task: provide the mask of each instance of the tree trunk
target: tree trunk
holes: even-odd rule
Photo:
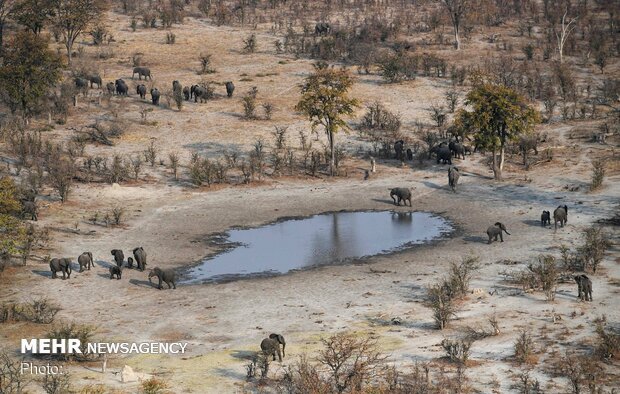
[[[72,50],[73,42],[71,39],[67,38],[66,42],[66,46],[68,58],[68,64],[70,67],[72,60]]]
[[[334,135],[332,130],[328,131],[328,135],[329,139],[331,156],[330,161],[330,175],[334,177],[335,161],[335,154]]]
[[[493,148],[492,155],[493,162],[492,162],[494,177],[495,180],[501,180],[501,170],[498,165],[497,160],[497,150],[494,146]]]
[[[459,25],[458,23],[454,23],[454,30],[455,42],[455,46],[456,50],[460,50],[460,46],[459,29]]]

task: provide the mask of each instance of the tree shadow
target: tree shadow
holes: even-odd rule
[[[242,373],[225,368],[221,367],[220,368],[216,368],[215,370],[217,374],[224,377],[233,379],[237,381],[242,381],[246,379],[246,375]]]

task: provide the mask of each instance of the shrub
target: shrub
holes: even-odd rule
[[[166,44],[172,45],[175,44],[176,40],[176,36],[174,33],[170,32],[169,31],[166,35]]]
[[[8,353],[0,353],[0,393],[15,394],[23,393],[23,389],[28,383],[26,380],[27,374],[23,374],[21,370],[21,361],[13,359]]]
[[[120,225],[125,212],[125,208],[118,206],[113,208],[111,212],[114,222],[115,225]]]
[[[530,363],[533,355],[534,349],[534,344],[532,338],[528,330],[522,330],[514,345],[515,358],[517,362],[522,363]]]
[[[467,294],[473,273],[479,268],[478,261],[479,263],[479,257],[469,256],[471,257],[464,257],[461,264],[451,263],[448,282],[446,282],[449,287],[447,291],[449,295],[453,298],[461,297]]]
[[[597,160],[592,163],[593,166],[592,171],[592,177],[590,186],[590,190],[593,191],[598,189],[602,186],[605,175],[605,164],[603,160]]]
[[[454,340],[444,339],[441,344],[451,361],[460,363],[462,365],[466,365],[467,361],[469,357],[469,352],[472,342],[465,340]]]
[[[533,273],[535,282],[537,288],[541,288],[545,294],[547,301],[554,301],[557,284],[559,272],[557,268],[556,262],[554,257],[549,255],[540,255],[537,264],[529,264],[528,269]]]
[[[155,377],[152,377],[147,380],[143,381],[140,385],[141,391],[144,394],[159,394],[164,392],[168,388],[168,384],[163,380]]]
[[[452,297],[448,293],[444,282],[440,282],[428,288],[427,293],[429,305],[433,311],[433,316],[437,326],[441,331],[446,327],[449,321],[455,314],[455,308]]]
[[[254,89],[247,93],[242,99],[243,108],[244,112],[244,119],[255,119],[256,117],[255,111],[257,105],[256,100],[257,102],[256,95],[256,87]]]
[[[199,57],[201,68],[198,73],[201,74],[207,74],[214,73],[215,71],[211,66],[211,59],[212,55],[207,53],[201,53]]]
[[[152,139],[147,149],[143,152],[145,159],[145,161],[150,163],[153,167],[156,161],[158,149],[156,148],[154,139],[153,141]]]
[[[272,116],[274,110],[274,106],[272,103],[266,102],[268,103],[263,103],[262,106],[264,110],[265,114],[265,119],[267,120],[269,120],[273,117]]]
[[[256,50],[257,43],[256,36],[255,34],[251,34],[249,37],[243,40],[244,46],[244,51],[247,53],[254,53]]]
[[[591,269],[594,274],[602,261],[607,250],[611,245],[607,234],[600,228],[592,226],[584,230],[582,234],[583,240],[583,245],[578,248],[578,253],[579,257],[583,262],[583,270]]]
[[[611,331],[611,329],[607,330],[603,322],[598,322],[596,328],[596,332],[598,336],[598,342],[597,346],[596,351],[599,357],[604,360],[614,359],[618,359],[620,356],[620,333]]]
[[[43,378],[42,386],[46,394],[65,394],[71,392],[70,378],[69,374],[65,372],[60,374],[45,374]]]
[[[168,154],[171,168],[173,171],[175,181],[176,180],[178,180],[178,173],[179,157],[178,153],[174,152]]]
[[[56,358],[65,361],[69,361],[74,359],[78,361],[86,361],[92,356],[87,350],[88,343],[89,343],[94,335],[94,328],[90,326],[73,323],[63,323],[55,327],[45,336],[50,339],[63,339],[67,340],[70,339],[79,339],[81,344],[80,349],[82,353],[72,354],[56,354],[48,355],[52,358]]]

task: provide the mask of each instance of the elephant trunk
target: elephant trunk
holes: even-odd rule
[[[505,228],[503,230],[506,234],[511,235]]]

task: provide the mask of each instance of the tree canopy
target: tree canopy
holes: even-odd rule
[[[28,119],[39,111],[42,100],[55,85],[60,77],[61,62],[58,56],[48,49],[48,39],[28,31],[21,31],[8,44],[4,51],[4,63],[0,70],[0,99],[7,104],[12,113],[20,112],[24,119]]]
[[[504,151],[507,142],[514,141],[522,134],[531,132],[535,124],[540,122],[540,116],[537,110],[530,106],[522,96],[515,91],[503,85],[488,83],[482,83],[476,85],[467,95],[465,104],[471,111],[461,109],[454,120],[457,127],[465,129],[467,133],[473,133],[477,145],[481,148],[493,151],[493,168],[495,179],[500,180],[504,162]],[[499,163],[497,155],[499,151]]]
[[[0,179],[0,260],[8,257],[17,252],[23,240],[25,233],[25,228],[16,216],[20,211],[21,205],[18,199],[18,191],[16,186],[10,178],[6,177]]]
[[[335,147],[334,136],[339,130],[349,128],[344,117],[352,115],[359,103],[357,99],[349,97],[348,93],[354,82],[353,78],[346,69],[339,69],[329,68],[324,64],[318,63],[315,67],[315,72],[308,76],[301,88],[302,96],[295,109],[301,112],[311,121],[313,131],[318,127],[323,127],[328,137],[331,152],[330,167],[330,173],[334,175],[335,163]]]

